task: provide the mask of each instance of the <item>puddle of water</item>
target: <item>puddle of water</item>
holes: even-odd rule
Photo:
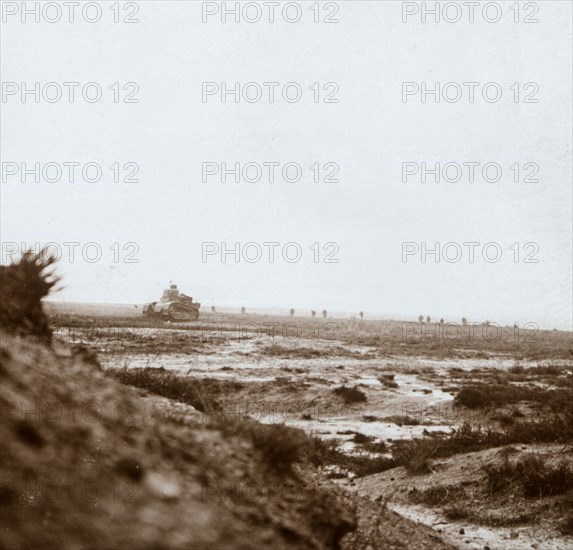
[[[421,381],[418,376],[405,374],[396,374],[394,380],[398,384],[399,393],[410,398],[420,398],[424,400],[426,404],[431,405],[440,402],[446,402],[453,401],[454,397],[449,393],[445,392],[438,387],[425,381]]]
[[[293,426],[301,428],[308,432],[314,432],[318,430],[319,435],[327,439],[337,439],[345,441],[354,435],[339,433],[349,431],[356,432],[382,440],[389,440],[410,439],[416,437],[422,437],[425,431],[429,432],[450,431],[450,426],[446,425],[420,426],[399,426],[395,424],[386,422],[364,422],[342,418],[319,420],[297,420],[292,422]]]
[[[274,357],[233,355],[237,350],[244,351],[253,347],[253,342],[238,341],[214,347],[216,354],[160,354],[155,356],[130,354],[126,356],[101,355],[103,367],[125,365],[129,368],[160,367],[185,374],[242,382],[270,382],[279,377],[288,377],[295,383],[299,381],[310,385],[309,392],[315,386],[328,390],[329,384],[333,388],[341,384],[352,385],[361,384],[370,389],[368,409],[361,414],[349,408],[346,415],[341,416],[340,412],[328,414],[319,413],[323,416],[318,418],[313,413],[311,420],[298,419],[289,422],[309,432],[322,431],[321,437],[339,439],[343,445],[348,439],[337,432],[352,431],[380,439],[392,439],[397,440],[423,436],[425,432],[449,431],[448,419],[435,411],[434,418],[429,418],[434,406],[442,404],[450,406],[454,397],[430,382],[422,381],[418,375],[398,372],[396,367],[392,368],[398,388],[385,388],[378,379],[381,368],[380,361],[344,358],[278,359]],[[382,420],[386,416],[407,414],[418,417],[422,411],[431,425],[401,426]],[[367,422],[361,417],[365,414],[374,417],[375,422]],[[139,329],[149,332],[157,329]],[[365,374],[370,369],[374,374]],[[344,369],[336,368],[342,365]]]

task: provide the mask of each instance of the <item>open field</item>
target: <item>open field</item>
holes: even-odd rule
[[[573,463],[573,358],[571,332],[536,331],[505,327],[462,326],[445,334],[446,326],[390,321],[368,321],[230,314],[201,314],[200,321],[185,324],[151,320],[116,306],[113,312],[92,308],[88,314],[80,308],[50,313],[55,338],[92,349],[108,374],[121,382],[195,407],[206,424],[215,420],[232,428],[238,420],[301,428],[316,442],[310,456],[327,478],[375,504],[380,503],[436,530],[448,543],[465,548],[567,548],[573,544]],[[360,547],[349,534],[346,547]]]

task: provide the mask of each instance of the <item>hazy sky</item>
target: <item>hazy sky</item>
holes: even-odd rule
[[[497,2],[504,9],[499,23],[487,23],[477,7],[475,23],[468,23],[466,12],[459,23],[421,23],[419,14],[402,23],[402,1],[338,2],[337,24],[313,23],[312,2],[297,2],[303,16],[298,23],[285,22],[278,7],[275,23],[222,22],[218,14],[202,23],[202,2],[137,2],[136,24],[113,23],[112,2],[102,2],[101,22],[92,25],[76,14],[76,22],[26,22],[5,13],[1,31],[1,156],[4,179],[1,189],[2,262],[12,243],[53,243],[78,242],[73,264],[66,253],[58,268],[67,286],[58,298],[71,301],[141,302],[156,299],[171,279],[206,306],[216,304],[373,312],[507,322],[534,322],[545,327],[571,328],[572,309],[572,73],[572,4],[568,1],[539,1],[538,23],[515,23],[508,2]],[[204,163],[280,163],[274,183],[226,180],[213,176],[202,182]],[[221,93],[202,98],[202,83],[246,83],[278,82],[275,101],[221,101]],[[459,182],[420,180],[419,173],[402,182],[403,163],[479,163],[473,184],[465,171]],[[75,182],[34,182],[31,174],[23,184],[12,163],[37,163],[81,163]],[[403,260],[403,243],[458,243],[463,257],[452,263],[416,253]],[[257,242],[264,254],[255,264],[215,254],[202,260],[204,242],[231,247]],[[450,99],[460,88],[464,94],[458,102],[402,95],[403,82],[449,85]],[[114,182],[111,166],[118,161],[122,180],[126,163],[138,164],[137,182]],[[90,161],[103,167],[100,182],[83,182],[80,169]],[[88,81],[100,85],[103,98],[93,103],[83,100],[81,90]],[[284,181],[281,171],[285,163],[299,163],[303,173],[299,182]],[[487,182],[481,176],[484,163],[498,163],[503,172],[499,182]],[[312,164],[320,163],[319,179],[331,172],[326,163],[338,164],[337,182],[314,182]],[[299,83],[303,93],[299,102],[284,101],[281,90],[289,82]],[[282,258],[283,245],[290,242],[301,246],[301,261],[290,263]],[[497,103],[482,99],[483,84],[496,82],[503,95]],[[494,242],[502,248],[499,262],[482,259],[483,244]],[[91,241],[101,247],[102,257],[92,263],[82,257],[82,248]],[[21,83],[32,89],[37,81],[42,86],[39,104],[30,93],[22,103]],[[69,103],[64,82],[78,82],[76,102]],[[277,242],[275,263],[268,262],[266,242]],[[469,103],[467,82],[478,82],[474,103]],[[135,88],[127,82],[137,83],[136,103],[122,102]],[[472,264],[466,242],[478,242]],[[65,96],[50,104],[59,87],[43,85],[56,82]],[[323,262],[336,249],[337,264]],[[98,246],[83,249],[93,259]],[[333,91],[337,103],[323,102]],[[323,2],[320,19],[330,16]],[[456,244],[449,246],[450,257],[456,257]],[[256,245],[245,252],[254,258]],[[127,7],[118,17],[130,17]],[[129,254],[137,263],[124,262]]]

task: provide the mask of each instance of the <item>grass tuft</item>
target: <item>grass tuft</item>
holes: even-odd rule
[[[32,335],[45,342],[51,342],[52,332],[42,306],[42,298],[46,297],[59,280],[49,269],[56,261],[55,257],[46,255],[45,250],[38,254],[28,251],[23,254],[19,260],[9,265],[0,265],[0,330],[21,335]]]
[[[366,402],[367,400],[365,393],[358,389],[357,386],[349,387],[343,385],[343,386],[333,389],[333,393],[341,397],[347,405],[348,404],[363,402]]]
[[[498,493],[517,486],[521,488],[525,496],[540,498],[564,493],[573,487],[573,468],[570,463],[563,461],[557,464],[551,464],[548,459],[535,455],[529,455],[513,463],[506,455],[501,463],[484,465],[482,469],[486,472],[490,493]]]

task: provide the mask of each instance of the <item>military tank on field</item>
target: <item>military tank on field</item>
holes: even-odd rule
[[[150,317],[160,318],[165,320],[178,321],[193,321],[199,319],[199,311],[201,304],[193,301],[193,298],[182,293],[178,289],[176,284],[171,284],[169,289],[164,290],[163,294],[160,301],[148,303],[143,306],[143,315]]]

